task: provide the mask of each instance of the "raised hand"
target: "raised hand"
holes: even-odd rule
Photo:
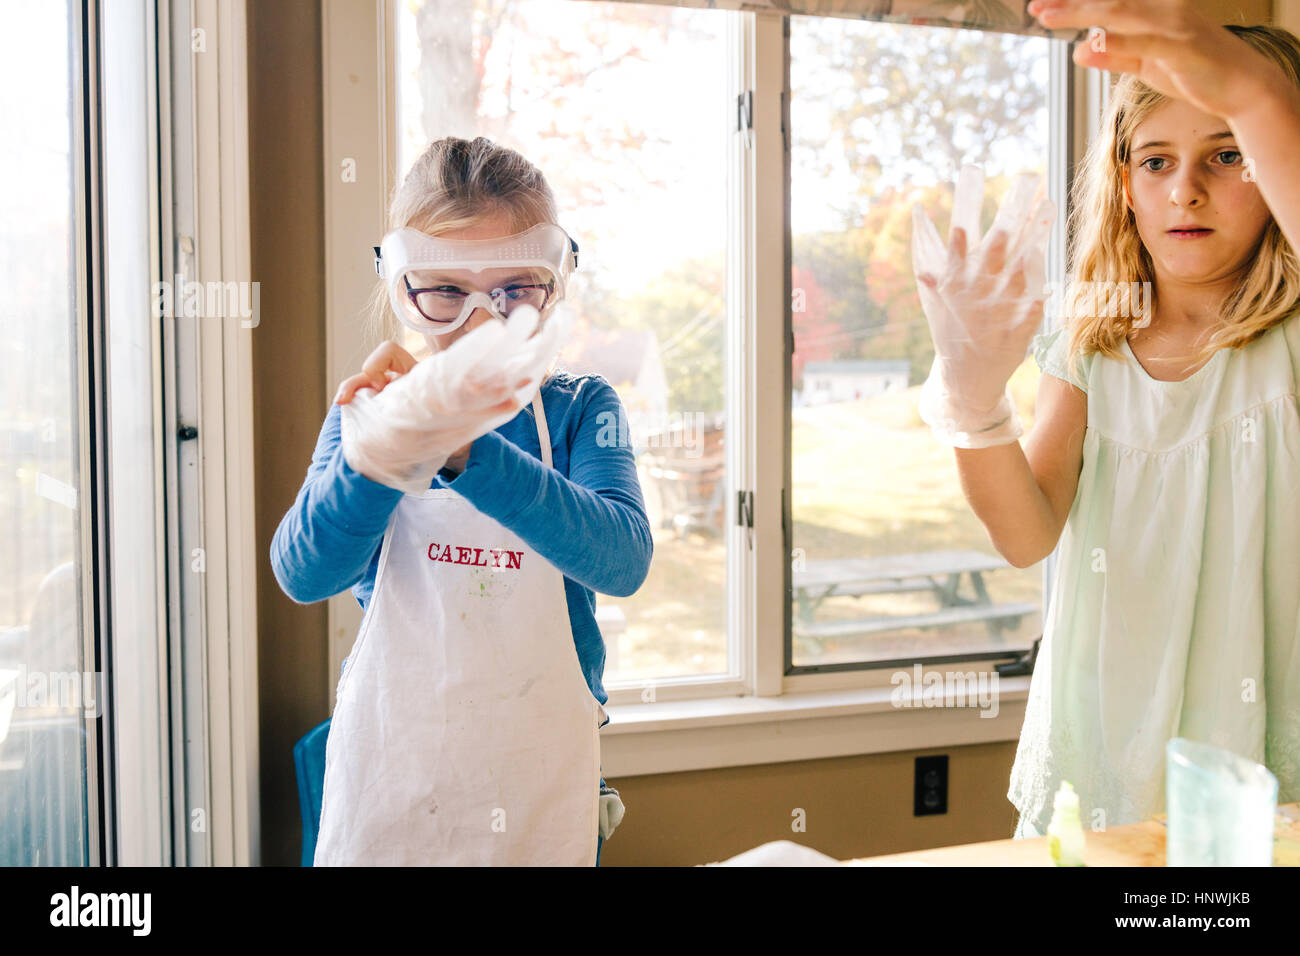
[[[1148,85],[1170,97],[1182,99],[1211,114],[1228,118],[1248,103],[1260,82],[1290,84],[1278,65],[1198,10],[1191,0],[1033,0],[1027,10],[1046,28],[1092,27],[1097,28],[1077,44],[1072,58],[1081,66],[1134,74]]]
[[[1014,181],[998,211],[988,235],[981,237],[979,223],[985,179],[979,166],[965,166],[959,175],[947,248],[927,214],[918,205],[913,207],[913,261],[919,295],[937,353],[929,377],[923,386],[918,411],[940,440],[958,447],[977,448],[1016,441],[1024,431],[1005,387],[1012,373],[1022,363],[1040,323],[1046,296],[1044,258],[1056,204],[1047,198],[1035,202],[1041,179],[1035,174],[1022,174]]]
[[[393,341],[385,341],[372,352],[363,363],[361,372],[344,380],[337,389],[333,402],[341,405],[349,402],[359,388],[370,388],[377,392],[382,390],[388,383],[413,369],[418,362],[405,348]]]

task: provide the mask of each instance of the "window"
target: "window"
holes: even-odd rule
[[[953,456],[916,417],[916,394],[930,364],[930,337],[911,282],[909,202],[919,198],[942,226],[960,163],[984,164],[990,185],[986,222],[1007,183],[1022,169],[1045,171],[1050,193],[1062,209],[1072,141],[1069,90],[1075,81],[1067,44],[1048,39],[842,19],[571,0],[427,0],[390,5],[396,103],[386,106],[400,177],[429,139],[480,134],[519,150],[545,172],[561,205],[560,222],[583,246],[572,299],[580,324],[562,363],[608,377],[626,404],[657,547],[650,579],[631,599],[598,596],[599,621],[610,653],[606,676],[613,706],[636,704],[642,684],[655,683],[659,699],[878,688],[900,662],[1015,658],[1038,636],[1050,558],[1037,568],[1013,570],[997,556],[960,493]],[[342,73],[332,156],[384,131],[346,108],[348,73]],[[1028,359],[1011,382],[1027,427],[1031,425],[1038,370]],[[335,336],[345,338],[364,291],[341,285]],[[1058,217],[1047,277],[1060,281],[1063,234]],[[332,232],[356,228],[340,188]],[[352,62],[365,66],[371,44],[360,38]]]
[[[935,353],[915,289],[910,246],[912,203],[921,201],[945,237],[953,183],[965,161],[983,165],[988,183],[985,228],[1011,179],[1022,170],[1048,174],[1050,39],[828,18],[790,18],[792,302],[791,488],[793,515],[790,672],[892,665],[915,660],[1004,657],[1026,648],[1041,632],[1042,568],[1014,569],[998,555],[962,495],[951,449],[936,442],[916,412],[918,395]],[[1031,423],[1039,370],[1029,357],[1010,382],[1027,431]]]
[[[195,483],[197,451],[183,459],[176,415],[202,423],[185,393],[178,403],[165,366],[194,386],[198,360],[178,369],[173,345],[195,328],[162,316],[155,280],[181,272],[193,277],[192,259],[164,272],[160,218],[180,223],[192,245],[209,233],[191,227],[192,197],[206,192],[185,182],[185,200],[160,201],[159,166],[208,108],[189,109],[196,99],[238,109],[233,97],[191,98],[185,77],[172,88],[174,139],[160,144],[157,90],[173,78],[160,70],[155,6],[144,2],[115,4],[112,17],[78,0],[65,3],[14,6],[4,38],[0,116],[22,133],[0,159],[0,203],[7,226],[0,255],[0,309],[7,333],[0,342],[0,380],[5,383],[0,425],[0,686],[0,865],[155,865],[206,862],[194,848],[216,830],[228,844],[238,839],[219,799],[207,800],[195,778],[219,794],[227,777],[212,768],[207,722],[223,717],[219,704],[189,690],[197,658],[181,633],[198,603],[179,600],[182,558],[169,534],[179,522],[197,528],[201,503],[178,506],[177,484]],[[240,703],[243,672],[232,666],[212,698]],[[232,755],[256,732],[247,720],[233,734]],[[234,402],[223,405],[223,431],[235,434]],[[188,53],[192,34],[184,20],[173,36]],[[224,469],[227,455],[209,438],[209,460]],[[230,169],[225,154],[207,166],[215,178]],[[229,568],[237,565],[235,546],[224,551]],[[188,165],[171,180],[177,196]],[[233,228],[220,235],[233,246]],[[221,537],[210,525],[208,543]]]
[[[574,373],[599,373],[616,389],[629,415],[627,423],[655,540],[655,558],[647,581],[631,598],[597,595],[597,619],[607,644],[606,686],[726,675],[735,669],[728,629],[727,438],[727,314],[729,146],[735,127],[735,94],[728,79],[728,35],[736,15],[714,11],[565,0],[425,0],[398,11],[400,177],[432,138],[482,135],[520,152],[544,172],[559,204],[560,223],[580,245],[579,265],[569,298],[578,322],[559,364]],[[410,332],[407,346],[418,356],[425,343]]]
[[[92,819],[96,716],[104,699],[83,623],[83,609],[91,599],[85,561],[89,483],[82,456],[86,440],[81,412],[87,401],[78,365],[85,361],[83,332],[86,307],[77,183],[83,158],[74,124],[80,122],[77,100],[79,4],[9,5],[1,59],[0,108],[7,129],[20,130],[0,157],[0,205],[6,225],[0,257],[0,308],[6,333],[0,340],[0,379],[4,384],[0,445],[0,524],[5,544],[0,559],[0,865],[87,865],[97,860]]]

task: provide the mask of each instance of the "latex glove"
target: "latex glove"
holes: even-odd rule
[[[602,840],[608,840],[623,818],[625,809],[617,790],[608,787],[601,790],[599,801],[599,832]]]
[[[562,309],[552,313],[533,336],[540,319],[536,310],[524,305],[512,312],[507,321],[488,321],[417,364],[411,371],[390,383],[380,393],[368,388],[359,389],[350,402],[341,406],[342,449],[345,459],[353,469],[380,484],[417,494],[429,489],[438,471],[458,449],[514,418],[532,399],[568,333],[572,318]]]
[[[1012,184],[987,235],[981,238],[979,221],[984,189],[983,169],[967,165],[960,172],[954,200],[949,242],[946,248],[930,219],[918,204],[913,206],[913,262],[918,291],[936,351],[930,374],[922,388],[918,412],[939,440],[957,447],[978,448],[1017,441],[1024,430],[1006,385],[1010,377],[1023,361],[1041,322],[1046,297],[1044,264],[1046,247],[1056,209],[1050,198],[1034,203],[1041,178],[1035,174],[1020,174]]]

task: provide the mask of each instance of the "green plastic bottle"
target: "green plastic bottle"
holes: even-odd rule
[[[1051,854],[1056,866],[1084,866],[1084,833],[1080,818],[1078,796],[1070,782],[1064,780],[1054,799],[1053,816],[1047,832]]]

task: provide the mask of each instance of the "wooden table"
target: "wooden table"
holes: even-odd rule
[[[992,603],[983,579],[983,573],[1012,567],[1002,558],[976,551],[936,551],[869,558],[847,558],[810,561],[792,571],[794,610],[793,630],[797,636],[817,641],[832,637],[857,636],[908,628],[932,628],[983,620],[994,639],[1000,639],[1005,626],[1041,609],[1036,603]],[[815,621],[815,615],[820,606],[830,597],[899,593],[923,590],[934,594],[938,607],[931,611],[902,615],[876,615],[848,620]],[[970,580],[973,595],[965,596],[958,591],[964,576]]]
[[[907,852],[845,861],[846,866],[1054,866],[1046,837],[1027,839],[1009,839]],[[1162,816],[1140,823],[1115,827],[1102,831],[1085,831],[1084,861],[1090,866],[1166,866],[1165,827]],[[1300,803],[1279,805],[1275,837],[1274,866],[1300,866]]]

